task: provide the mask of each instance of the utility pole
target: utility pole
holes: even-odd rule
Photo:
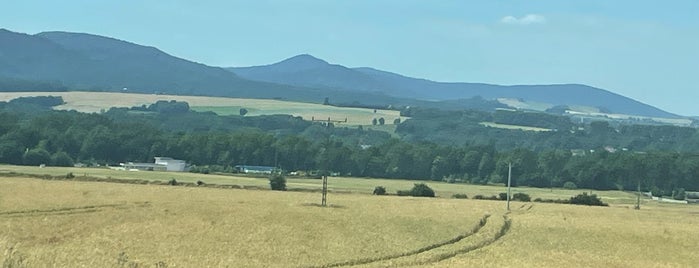
[[[507,193],[507,210],[510,211],[510,201],[511,185],[512,167],[512,163],[510,162],[508,162],[508,174]]]
[[[326,166],[326,170],[322,170],[321,178],[322,180],[322,193],[321,206],[325,207],[327,204],[327,193],[328,173],[330,172],[328,168]],[[319,120],[321,119],[316,120],[313,116],[311,121],[316,122],[314,121],[324,122],[326,123],[326,127],[329,131],[331,123],[346,123],[347,121],[347,117],[343,120],[333,120],[329,117],[325,120]],[[328,133],[328,137],[325,150],[327,152],[329,144],[330,144],[330,133]]]
[[[640,204],[641,194],[640,179],[638,180],[637,191],[637,203],[635,207],[633,207],[637,210],[640,210]]]

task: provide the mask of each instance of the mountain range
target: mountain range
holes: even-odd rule
[[[32,35],[0,29],[0,86],[4,80],[17,81],[47,81],[61,84],[71,90],[120,91],[126,90],[133,92],[256,98],[274,98],[321,103],[326,96],[336,103],[357,103],[365,105],[414,105],[449,109],[506,107],[494,100],[501,98],[511,98],[523,101],[560,105],[595,107],[607,112],[656,117],[668,117],[673,118],[678,116],[603,89],[578,84],[506,86],[477,83],[446,83],[408,77],[393,73],[366,67],[352,68],[330,63],[306,54],[295,56],[277,63],[261,66],[225,68],[210,66],[175,57],[156,48],[132,43],[108,37],[82,33],[58,32],[44,32]],[[22,92],[22,87],[13,90]]]
[[[270,65],[260,66],[227,68],[241,77],[253,80],[308,87],[370,92],[415,99],[439,101],[466,99],[478,96],[486,99],[509,98],[525,100],[531,102],[547,103],[553,105],[574,105],[596,107],[603,111],[610,111],[614,113],[638,115],[656,117],[677,117],[675,115],[609,91],[581,84],[527,85],[506,86],[480,83],[448,83],[408,77],[393,73],[366,67],[350,68],[330,63],[307,54],[302,54]]]

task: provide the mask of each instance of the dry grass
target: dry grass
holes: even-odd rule
[[[698,267],[699,257],[695,250],[699,247],[699,217],[697,217],[697,206],[652,204],[643,206],[641,210],[635,210],[620,206],[614,206],[607,208],[549,204],[535,204],[533,208],[525,213],[513,213],[511,230],[502,239],[488,247],[431,265],[433,267]]]
[[[125,179],[137,179],[166,182],[173,178],[180,182],[188,182],[193,183],[199,180],[209,184],[236,185],[244,187],[252,187],[269,188],[269,183],[267,179],[229,175],[210,175],[191,173],[144,171],[124,171],[99,168],[47,167],[0,165],[0,174],[12,172],[16,173],[57,176],[64,176],[68,173],[73,173],[76,177],[85,176],[102,178]],[[454,184],[441,182],[367,178],[329,177],[329,190],[336,192],[343,192],[371,194],[376,186],[384,186],[390,194],[395,194],[397,190],[410,190],[415,183],[427,183],[436,193],[440,197],[448,198],[457,193],[467,194],[470,199],[477,195],[491,196],[507,191],[505,186],[486,185]],[[567,199],[586,190],[577,190],[519,187],[513,188],[513,193],[521,192],[530,195],[532,199],[536,198],[549,199]],[[617,191],[593,191],[596,195],[600,196],[604,202],[612,204],[634,204],[637,197],[632,193]],[[317,179],[287,177],[287,187],[291,189],[304,189],[317,190],[322,187],[321,181]]]
[[[221,115],[238,114],[241,107],[249,110],[248,115],[252,116],[259,115],[288,114],[301,117],[306,120],[317,119],[325,120],[329,117],[333,120],[343,120],[347,118],[345,125],[371,125],[372,119],[382,117],[386,120],[386,124],[391,124],[395,118],[407,119],[400,116],[398,111],[386,110],[376,110],[375,114],[373,109],[336,107],[318,104],[264,99],[250,99],[215,97],[187,96],[140,94],[104,92],[0,92],[0,101],[7,101],[24,96],[62,96],[66,104],[55,107],[62,110],[75,110],[83,112],[98,112],[114,107],[131,107],[151,104],[159,100],[169,100],[187,101],[194,111],[213,111]]]
[[[310,205],[318,201],[317,194],[304,193],[181,187],[39,180],[22,178],[0,178],[0,255],[0,263],[21,256],[28,267],[56,266],[71,267],[99,267],[138,264],[150,267],[161,261],[171,267],[295,267],[340,262],[367,257],[379,257],[427,246],[436,242],[450,239],[472,228],[483,215],[497,209],[491,206],[473,207],[473,203],[463,200],[380,197],[364,195],[335,195],[330,203],[332,207],[326,208]],[[91,205],[91,210],[79,209]],[[66,213],[54,213],[49,211],[61,211]]]
[[[504,202],[440,198],[428,199],[368,195],[375,185],[384,185],[390,189],[408,189],[414,182],[397,180],[330,178],[331,190],[350,192],[354,194],[329,194],[329,208],[318,207],[319,193],[265,191],[47,180],[0,177],[0,258],[0,263],[31,267],[55,266],[126,267],[135,264],[151,268],[159,263],[174,267],[327,267],[353,263],[364,267],[694,267],[699,261],[697,236],[699,236],[697,206],[643,202],[641,210],[632,210],[633,194],[614,191],[594,192],[613,205],[609,207],[593,207],[553,204],[513,202],[513,213],[504,214]],[[109,176],[125,175],[153,179],[179,176],[178,180],[228,180],[232,183],[268,183],[263,179],[180,173],[115,171],[98,169],[44,168],[0,166],[0,172],[16,171],[64,174],[69,170]],[[502,192],[505,187],[428,183],[441,197],[448,197],[451,192],[488,194]],[[535,197],[564,198],[582,192],[575,190],[516,188]],[[318,180],[290,179],[290,187],[315,189],[321,184]],[[485,214],[491,215],[481,228],[473,229]]]

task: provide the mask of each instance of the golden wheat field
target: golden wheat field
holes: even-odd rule
[[[287,114],[301,117],[306,120],[327,120],[330,116],[331,120],[348,120],[344,125],[354,126],[359,125],[372,125],[372,119],[383,117],[389,125],[397,118],[405,121],[406,117],[401,117],[398,111],[376,109],[378,110],[359,108],[339,107],[310,103],[264,99],[253,99],[235,98],[167,95],[103,92],[0,92],[0,101],[8,101],[19,97],[36,96],[61,96],[66,104],[54,108],[62,110],[73,110],[92,113],[107,110],[112,107],[131,107],[152,104],[159,100],[187,101],[194,111],[212,111],[222,115],[238,114],[241,108],[248,109],[248,116],[282,114]]]
[[[6,267],[591,267],[693,267],[698,263],[699,207],[690,205],[661,204],[644,201],[641,211],[632,209],[632,194],[614,191],[598,192],[606,202],[616,199],[609,208],[521,202],[512,202],[512,212],[506,212],[505,202],[467,199],[450,199],[447,193],[458,192],[489,194],[501,191],[502,187],[428,183],[442,198],[420,198],[370,195],[369,186],[380,184],[407,189],[411,182],[375,179],[330,178],[336,190],[329,194],[329,207],[319,207],[320,194],[316,192],[277,192],[257,189],[253,190],[130,184],[27,178],[16,173],[11,177],[0,177],[0,262]],[[127,174],[153,180],[178,175],[177,180],[195,179],[222,182],[230,176],[156,172],[107,173],[114,177]],[[28,174],[65,174],[66,169],[1,166],[2,173],[21,172]],[[547,198],[573,194],[560,190],[526,188],[516,190]],[[316,180],[297,182],[290,178],[289,188],[313,189],[321,183]],[[264,188],[265,179],[230,177],[235,183],[255,180],[257,188]],[[99,172],[115,172],[108,169],[84,169],[74,171],[104,176]]]

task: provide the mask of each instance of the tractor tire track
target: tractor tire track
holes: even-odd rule
[[[431,250],[449,245],[454,244],[466,238],[478,233],[487,223],[490,215],[485,215],[478,221],[480,222],[467,233],[459,235],[449,240],[434,244],[414,250],[401,253],[370,258],[359,259],[316,266],[305,266],[308,268],[325,268],[340,267],[362,265],[368,264],[411,256],[426,252]]]
[[[50,209],[35,209],[14,211],[10,211],[0,212],[0,217],[5,217],[9,218],[18,217],[51,216],[56,215],[66,215],[77,214],[92,213],[102,211],[109,208],[114,209],[126,209],[134,207],[142,207],[151,205],[149,202],[137,202],[131,205],[128,205],[124,203],[120,204],[86,205],[88,206],[70,207],[62,207]]]

